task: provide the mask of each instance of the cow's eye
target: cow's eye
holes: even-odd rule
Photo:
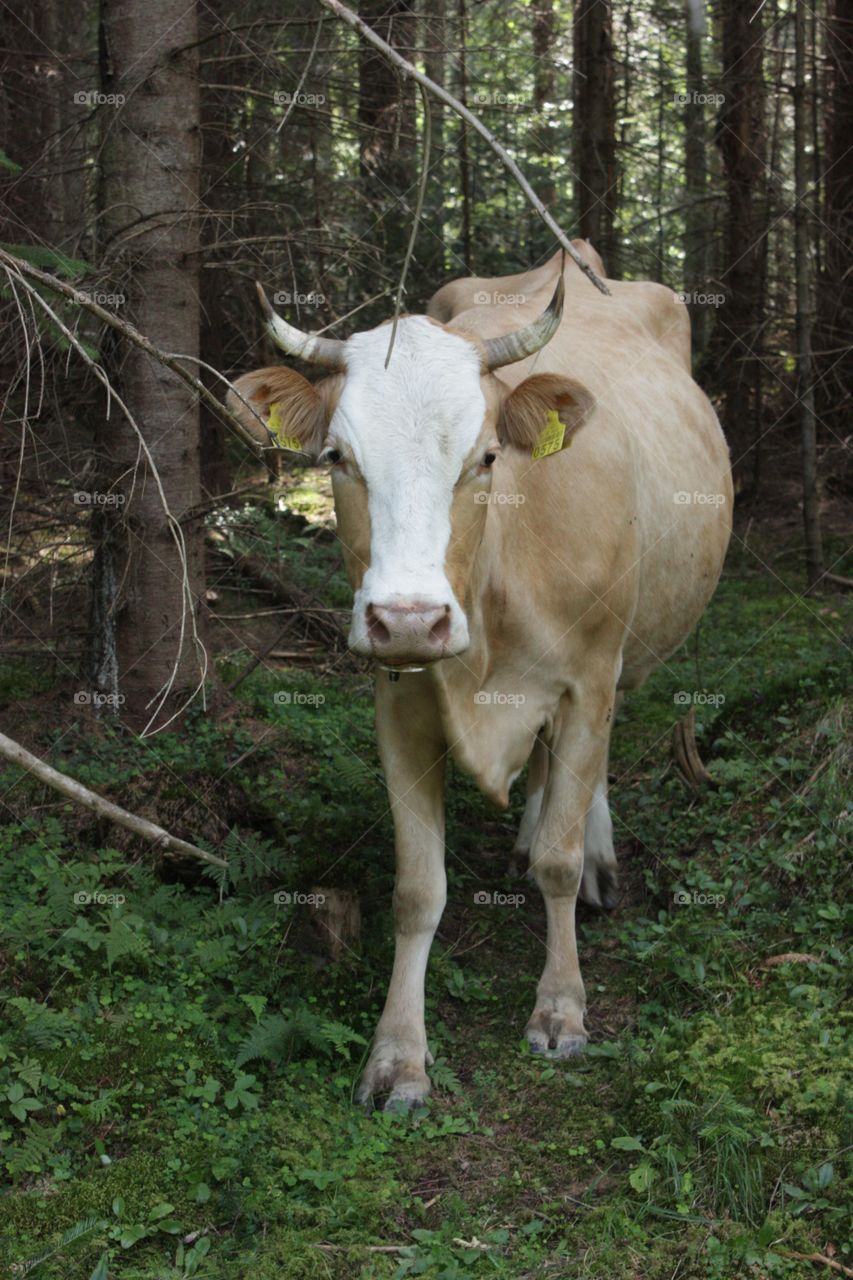
[[[489,451],[484,454],[481,465],[488,468],[493,464],[496,458],[496,453]]]
[[[342,461],[342,455],[340,451],[330,447],[323,450],[318,461],[325,465],[334,466]]]

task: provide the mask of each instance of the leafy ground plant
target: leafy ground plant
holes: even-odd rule
[[[228,876],[158,860],[6,768],[0,848],[0,1124],[4,1266],[12,1276],[114,1280],[367,1278],[588,1277],[592,1280],[799,1280],[822,1274],[813,1254],[853,1268],[850,1222],[850,971],[848,874],[851,710],[842,630],[847,603],[803,600],[741,556],[721,586],[698,638],[627,704],[614,740],[612,796],[625,891],[612,916],[580,912],[580,941],[592,1040],[585,1059],[566,1065],[531,1056],[521,1036],[541,959],[544,918],[534,886],[507,878],[517,810],[496,816],[465,778],[451,772],[448,811],[449,906],[434,948],[427,995],[435,1090],[431,1105],[406,1118],[355,1108],[353,1091],[379,1011],[390,960],[391,834],[374,744],[369,679],[360,673],[256,672],[241,688],[246,722],[192,718],[186,732],[140,743],[115,731],[69,729],[38,748],[93,787],[144,803],[230,855]],[[358,952],[328,963],[301,900],[322,883],[358,890],[365,924]],[[716,785],[694,795],[673,771],[667,745],[684,690],[696,692],[698,745]],[[525,900],[483,907],[473,897],[484,885]]]

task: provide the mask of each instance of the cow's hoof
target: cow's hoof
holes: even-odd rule
[[[544,1012],[533,1016],[525,1031],[525,1035],[533,1053],[544,1054],[561,1059],[566,1059],[577,1056],[584,1051],[587,1041],[586,1033],[582,1030],[578,1031],[576,1018],[554,1012]]]
[[[606,867],[600,867],[598,871],[598,887],[602,910],[611,911],[615,909],[619,901],[619,893],[618,876],[616,872]]]
[[[374,1048],[363,1074],[355,1099],[363,1106],[372,1107],[375,1095],[388,1094],[383,1110],[390,1111],[407,1111],[425,1101],[430,1091],[430,1083],[422,1062],[431,1065],[432,1057],[427,1050],[423,1060],[419,1062],[393,1044],[387,1042]]]
[[[594,864],[584,871],[580,891],[580,897],[586,904],[605,911],[613,911],[618,904],[619,900],[618,874],[615,866],[600,863]]]

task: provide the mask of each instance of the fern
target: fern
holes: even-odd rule
[[[434,1087],[456,1095],[462,1092],[462,1085],[458,1077],[443,1057],[437,1057],[430,1068],[430,1074]]]
[[[125,919],[118,918],[113,915],[110,919],[109,933],[106,940],[106,953],[107,963],[110,970],[118,959],[130,956],[137,958],[147,957],[150,952],[150,944],[147,938],[135,931]]]
[[[240,1068],[249,1062],[260,1058],[272,1061],[281,1061],[287,1044],[287,1019],[281,1015],[271,1014],[260,1019],[240,1046],[235,1061],[235,1067]]]
[[[59,1047],[76,1034],[75,1020],[66,1014],[52,1009],[34,1000],[24,997],[12,997],[7,1004],[19,1012],[23,1021],[22,1033],[25,1039],[36,1048],[44,1050]]]
[[[214,881],[222,894],[237,886],[250,886],[266,880],[277,878],[292,866],[292,858],[289,852],[283,850],[272,841],[252,833],[242,836],[232,830],[225,839],[221,851],[227,861],[227,868],[210,865],[204,866],[205,874]]]
[[[93,1099],[87,1104],[79,1109],[79,1114],[86,1120],[95,1125],[100,1125],[107,1119],[111,1112],[114,1112],[117,1094],[117,1090],[102,1090],[98,1098]]]
[[[259,1058],[274,1062],[281,1062],[293,1055],[310,1049],[329,1057],[335,1040],[326,1031],[327,1027],[340,1027],[341,1024],[327,1023],[306,1007],[302,1006],[287,1015],[270,1014],[260,1019],[240,1046],[234,1065],[239,1068],[251,1061]],[[346,1030],[351,1039],[353,1033]]]
[[[28,1173],[38,1174],[43,1171],[59,1135],[60,1126],[49,1130],[32,1121],[29,1126],[24,1143],[19,1147],[9,1148],[6,1159],[7,1170],[13,1175]]]
[[[21,1264],[17,1274],[25,1275],[39,1266],[45,1261],[56,1255],[69,1245],[103,1225],[103,1221],[98,1217],[92,1216],[83,1220],[64,1232],[56,1244],[43,1250],[32,1258]]]
[[[378,770],[370,767],[359,758],[349,753],[336,753],[333,757],[332,764],[335,774],[343,790],[350,791],[361,790],[370,786],[376,787],[380,780]]]
[[[321,1032],[325,1039],[334,1051],[349,1060],[351,1059],[349,1045],[354,1044],[366,1047],[368,1042],[361,1036],[344,1024],[330,1019],[322,1023]]]
[[[15,1062],[14,1069],[19,1080],[23,1082],[33,1093],[37,1092],[44,1074],[43,1069],[37,1060],[27,1057]]]

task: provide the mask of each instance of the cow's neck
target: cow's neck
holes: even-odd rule
[[[536,673],[531,679],[529,649],[517,641],[525,625],[529,635],[529,619],[517,594],[521,579],[514,558],[511,522],[518,512],[509,506],[490,506],[483,537],[470,574],[465,604],[471,643],[463,655],[442,661],[419,677],[431,680],[438,701],[449,751],[458,765],[471,775],[488,797],[501,807],[508,805],[510,786],[529,756],[537,733],[548,717],[554,693]]]

